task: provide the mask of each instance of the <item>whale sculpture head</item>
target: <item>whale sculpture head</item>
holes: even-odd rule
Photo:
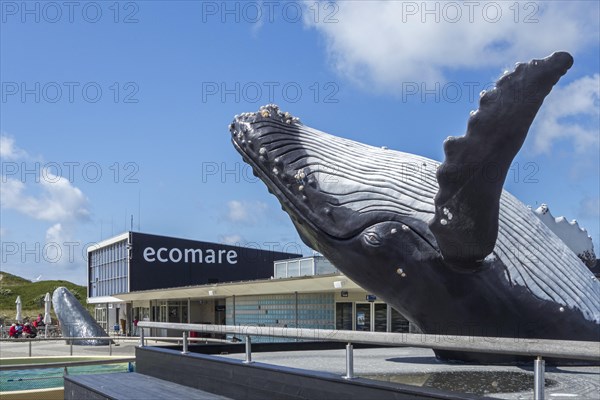
[[[431,200],[437,189],[435,178],[426,174],[422,177],[425,182],[414,182],[414,176],[406,173],[407,181],[403,182],[401,176],[386,176],[391,166],[399,170],[415,170],[429,166],[430,172],[435,170],[436,165],[428,160],[412,155],[373,147],[330,135],[303,125],[299,119],[281,111],[276,105],[268,105],[253,113],[245,113],[235,118],[230,127],[234,145],[273,194],[280,200],[282,207],[291,217],[302,238],[310,246],[321,251],[328,241],[342,241],[354,238],[378,223],[393,221],[408,225],[415,223],[415,218],[433,216]]]
[[[427,222],[434,215],[433,198],[438,189],[434,173],[438,163],[413,155],[365,145],[328,134],[306,126],[290,114],[283,112],[275,105],[267,105],[254,112],[236,116],[230,127],[234,146],[281,203],[283,210],[289,214],[303,241],[310,247],[319,251],[351,278],[357,279],[364,287],[369,288],[371,279],[375,290],[382,273],[396,279],[409,274],[412,267],[417,268],[422,257],[434,257],[438,255],[435,249],[435,239],[427,227]],[[365,269],[371,278],[365,282]],[[370,264],[377,264],[378,268],[368,269]],[[379,268],[381,264],[390,265],[386,268]]]

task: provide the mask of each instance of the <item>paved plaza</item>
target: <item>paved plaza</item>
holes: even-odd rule
[[[511,379],[523,380],[523,374],[528,374],[530,381],[532,376],[532,366],[488,366],[445,363],[436,359],[432,351],[427,349],[394,347],[388,348],[354,349],[354,373],[358,376],[418,385],[422,385],[433,376],[441,376],[447,381],[458,383],[469,379],[469,376],[481,379],[481,375],[494,376],[486,372],[493,372],[500,376],[515,376]],[[584,399],[597,400],[600,396],[600,367],[548,367],[546,369],[546,379],[553,381],[553,386],[546,389],[547,399]],[[295,368],[329,372],[341,375],[345,374],[345,350],[316,350],[309,351],[267,352],[263,353],[253,352],[252,359],[256,362]],[[46,357],[57,356],[69,356],[72,347],[60,341],[32,341],[32,355]],[[2,341],[0,345],[0,354],[2,358],[15,357],[27,357],[29,352],[29,342]],[[112,347],[112,356],[133,356],[139,342],[135,339],[118,339]],[[73,356],[108,356],[109,346],[73,346]],[[509,393],[489,393],[488,396],[504,399],[532,399],[532,384],[530,389]],[[222,354],[223,358],[244,359],[245,354]],[[506,379],[498,379],[498,384],[501,389],[507,383]],[[165,344],[165,342],[147,341],[148,346]]]

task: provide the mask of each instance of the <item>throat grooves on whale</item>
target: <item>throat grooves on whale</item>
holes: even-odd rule
[[[409,216],[426,218],[432,216],[434,212],[433,198],[438,190],[435,171],[439,163],[422,157],[395,151],[387,151],[334,136],[302,126],[289,127],[282,123],[269,123],[270,131],[261,135],[261,146],[267,150],[269,160],[284,158],[288,161],[281,167],[286,174],[291,175],[303,169],[307,179],[313,178],[318,186],[318,191],[338,200],[332,206],[345,207],[355,212],[362,213],[389,211]],[[266,125],[257,123],[254,129],[259,130]],[[272,170],[265,173],[272,174]]]

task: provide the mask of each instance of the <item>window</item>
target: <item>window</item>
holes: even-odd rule
[[[99,325],[106,331],[108,331],[107,322],[107,318],[106,320],[107,314],[107,309],[105,308],[96,308],[95,311],[95,318]]]
[[[274,277],[277,278],[283,278],[287,277],[287,262],[279,262],[274,264],[275,266],[275,273]]]
[[[300,276],[309,276],[314,275],[313,268],[314,259],[304,259],[300,261]]]
[[[123,240],[117,243],[94,250],[90,254],[90,263],[89,267],[91,271],[90,276],[91,297],[102,296],[107,296],[127,292],[127,282],[128,278],[127,267],[128,258],[126,256],[126,250],[127,240]]]
[[[299,276],[300,270],[299,265],[299,261],[297,260],[293,260],[295,261],[289,261],[288,264],[288,277],[295,277]]]
[[[352,302],[344,302],[342,303],[336,303],[336,329],[341,330],[352,330]]]

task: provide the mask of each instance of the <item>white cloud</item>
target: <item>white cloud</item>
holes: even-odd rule
[[[597,219],[600,218],[600,197],[586,197],[581,200],[580,205],[580,214],[582,217],[593,218]]]
[[[14,138],[3,133],[0,136],[0,157],[4,160],[13,160],[25,158],[28,156],[25,151],[16,146]]]
[[[13,210],[30,218],[53,223],[50,227],[46,229],[44,243],[38,256],[42,257],[44,262],[24,265],[23,262],[16,262],[16,267],[20,270],[27,268],[34,277],[46,271],[48,264],[66,266],[71,270],[81,267],[79,259],[74,258],[73,239],[78,222],[87,221],[90,216],[88,199],[79,188],[75,187],[67,178],[54,175],[47,169],[41,169],[35,176],[29,175],[23,180],[16,179],[12,176],[2,175],[0,189],[0,207],[4,210]],[[6,135],[2,135],[2,156],[12,160],[24,160],[29,158],[28,154],[17,146],[14,139]],[[35,233],[28,231],[26,237],[34,237]],[[7,232],[6,228],[2,227],[2,236]],[[11,234],[16,231],[14,225],[11,229]],[[52,274],[61,273],[58,269]]]
[[[57,223],[46,230],[45,243],[42,250],[42,255],[47,263],[59,265],[62,267],[69,267],[73,270],[81,267],[80,263],[82,260],[78,257],[81,253],[80,243],[73,240],[71,235],[75,228],[69,224]]]
[[[237,234],[233,234],[229,235],[222,235],[220,238],[220,242],[229,245],[239,245],[245,242],[245,241],[241,235]]]
[[[65,237],[65,233],[61,224],[62,223],[56,223],[49,228],[46,232],[46,243],[59,243],[61,244],[70,241]]]
[[[518,3],[519,7],[514,6],[515,2],[471,2],[469,7],[462,2],[427,2],[367,1],[343,2],[339,1],[334,16],[336,23],[324,23],[323,18],[315,23],[314,18],[305,18],[305,24],[313,27],[325,37],[330,60],[336,70],[342,75],[366,88],[397,92],[403,82],[430,82],[444,81],[447,72],[460,68],[507,67],[518,61],[525,61],[535,57],[543,57],[557,50],[576,52],[595,39],[598,32],[598,5],[593,2],[536,2]],[[425,7],[434,12],[429,14],[425,12]]]
[[[225,218],[230,222],[237,223],[256,223],[263,217],[268,207],[265,203],[258,201],[254,202],[233,200],[227,203],[228,210]]]
[[[43,175],[48,179],[41,179],[34,185],[39,186],[41,193],[37,196],[26,194],[27,189],[24,182],[11,178],[1,177],[4,181],[0,190],[1,206],[6,209],[12,209],[36,219],[55,222],[65,220],[85,220],[89,219],[88,200],[79,188],[73,186],[66,178],[56,176],[48,172]]]
[[[248,217],[248,213],[241,201],[233,200],[228,202],[228,207],[227,219],[233,222],[245,221]]]
[[[575,150],[580,153],[592,150],[598,152],[599,141],[600,93],[600,75],[596,74],[592,76],[585,76],[563,87],[555,87],[545,101],[532,129],[534,153],[550,153],[555,142],[566,140],[573,142]]]

